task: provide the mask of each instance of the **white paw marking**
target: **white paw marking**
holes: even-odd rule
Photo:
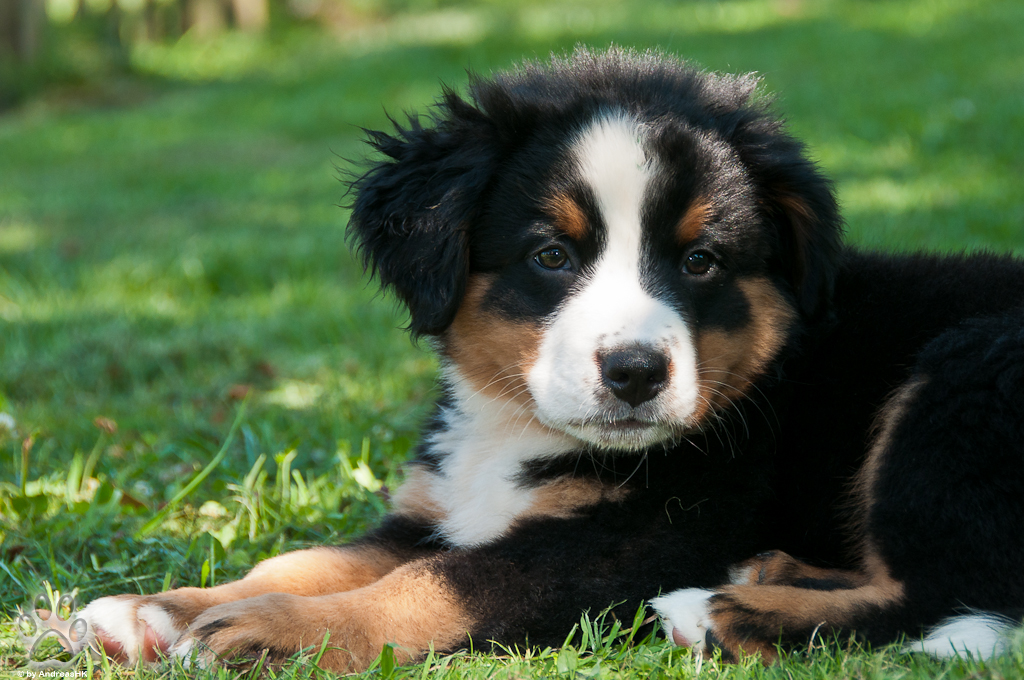
[[[981,659],[987,659],[1005,652],[1007,648],[1009,635],[1014,626],[1013,621],[997,615],[980,612],[973,614],[949,618],[931,630],[923,640],[907,644],[903,650],[907,652],[924,652],[940,658],[948,658],[958,656],[970,656]]]
[[[96,629],[100,629],[105,638],[120,645],[122,651],[128,658],[129,662],[134,664],[142,657],[147,627],[151,628],[158,638],[161,647],[166,647],[178,640],[183,631],[176,628],[167,612],[157,605],[151,604],[141,604],[145,600],[140,597],[113,596],[101,598],[92,602],[82,610],[81,615],[89,624],[90,645],[99,652],[99,642],[96,638]]]
[[[80,617],[85,619],[89,626],[91,636],[95,635],[95,628],[101,629],[106,637],[119,644],[132,663],[137,661],[142,641],[139,635],[139,627],[137,621],[137,611],[138,599],[122,597],[104,597],[92,602],[82,610]],[[94,637],[90,637],[90,644],[95,648],[99,645]]]
[[[695,588],[678,590],[652,600],[651,605],[662,619],[662,625],[669,639],[687,644],[695,650],[702,651],[705,646],[705,636],[711,625],[707,601],[716,593],[711,590]]]
[[[181,635],[183,631],[175,627],[166,611],[157,605],[148,604],[139,607],[137,611],[137,619],[150,627],[157,636],[164,647],[174,643]]]

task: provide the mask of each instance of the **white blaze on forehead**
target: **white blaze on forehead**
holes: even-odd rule
[[[576,306],[600,318],[610,311],[613,315],[626,314],[609,320],[608,332],[620,334],[615,340],[605,344],[620,345],[650,339],[657,331],[649,325],[662,322],[653,308],[662,305],[642,289],[641,281],[642,213],[644,201],[655,173],[654,161],[648,157],[644,147],[644,132],[639,124],[621,112],[600,119],[584,131],[573,150],[583,180],[591,189],[605,228],[605,241],[601,255],[580,297],[585,298]]]
[[[528,382],[541,422],[563,430],[592,443],[617,448],[636,448],[662,441],[671,434],[671,425],[681,423],[694,412],[696,400],[696,358],[688,328],[678,312],[643,288],[643,207],[654,186],[659,170],[657,160],[646,152],[644,126],[623,113],[612,113],[594,122],[581,133],[570,150],[581,180],[592,192],[604,230],[604,241],[600,254],[578,289],[552,317],[540,344],[538,358],[529,373]],[[598,353],[630,344],[641,344],[667,353],[671,364],[669,387],[651,402],[643,404],[636,416],[663,424],[627,442],[615,441],[573,425],[581,420],[610,421],[626,417],[624,402],[616,402],[603,384],[597,360]]]
[[[646,154],[643,142],[643,131],[639,125],[622,114],[601,118],[582,134],[573,151],[580,169],[581,177],[593,192],[607,230],[606,254],[629,257],[633,263],[638,262],[641,232],[641,216],[644,198],[654,175],[653,161]]]

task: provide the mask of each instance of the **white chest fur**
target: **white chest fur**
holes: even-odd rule
[[[580,447],[578,440],[551,430],[537,422],[529,412],[524,413],[521,406],[463,390],[456,380],[456,403],[460,406],[443,414],[447,427],[433,435],[430,441],[431,446],[442,458],[440,473],[431,486],[432,501],[444,512],[438,528],[445,539],[457,546],[466,547],[484,544],[503,535],[518,517],[527,512],[534,502],[534,490],[522,486],[518,478],[524,462],[559,455]]]

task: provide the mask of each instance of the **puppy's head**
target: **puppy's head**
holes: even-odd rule
[[[472,83],[472,104],[447,91],[427,127],[415,120],[394,134],[372,133],[372,144],[386,156],[357,181],[351,228],[366,263],[409,306],[412,333],[436,336],[458,397],[515,403],[541,423],[601,449],[637,450],[700,428],[715,411],[728,408],[765,373],[802,323],[827,314],[842,229],[830,186],[763,104],[752,100],[756,79],[705,74],[658,54],[577,52],[569,59],[522,69]]]

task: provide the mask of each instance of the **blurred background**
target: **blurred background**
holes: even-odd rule
[[[836,182],[852,242],[869,248],[1024,251],[1024,3],[1016,0],[224,0],[0,0],[0,605],[20,604],[28,585],[43,580],[81,589],[83,600],[104,592],[196,584],[204,561],[234,576],[255,559],[307,541],[342,539],[376,521],[430,404],[436,364],[401,333],[404,314],[376,293],[346,249],[345,179],[365,153],[362,128],[386,128],[386,113],[425,112],[444,83],[463,90],[468,69],[484,74],[584,44],[661,48],[717,71],[759,71],[790,126]],[[217,468],[189,487],[220,450],[244,398],[248,409]],[[153,531],[139,529],[157,516]]]
[[[0,6],[0,56],[3,60],[3,79],[0,83],[0,106],[10,107],[45,88],[57,85],[100,86],[103,80],[131,74],[142,75],[153,70],[154,64],[143,55],[147,46],[173,44],[187,35],[190,40],[204,41],[235,31],[263,35],[295,27],[303,23],[336,30],[377,19],[411,8],[416,2],[394,4],[374,0],[157,0],[5,0]]]

